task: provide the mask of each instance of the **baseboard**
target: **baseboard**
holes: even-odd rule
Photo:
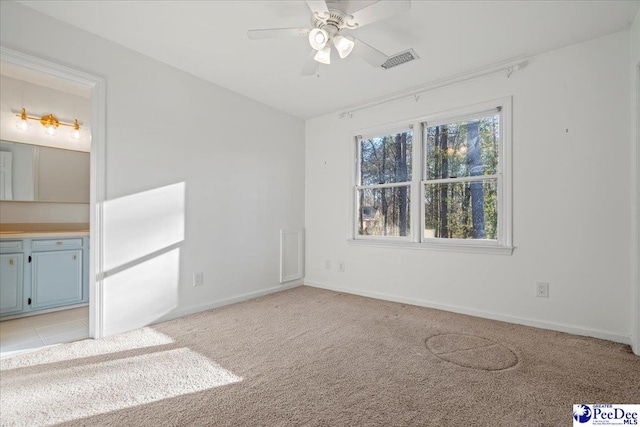
[[[631,337],[606,331],[551,322],[546,322],[537,320],[489,312],[444,304],[435,303],[423,300],[403,297],[393,295],[374,292],[364,291],[334,286],[313,281],[305,280],[304,284],[308,286],[377,299],[408,304],[436,309],[511,323],[568,333],[578,335],[598,338],[625,344],[631,344]]]
[[[303,285],[303,280],[301,279],[273,287],[243,294],[228,298],[193,307],[168,313],[152,323],[153,324],[160,323],[200,312],[205,311],[248,300],[262,296],[294,288]]]
[[[51,308],[47,309],[37,310],[11,315],[1,316],[0,321],[11,320],[27,317],[35,316],[45,314],[72,309],[84,307],[90,304],[87,302],[82,302],[82,303],[71,305]]]

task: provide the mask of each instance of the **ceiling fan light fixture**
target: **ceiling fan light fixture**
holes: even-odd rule
[[[370,4],[352,12],[356,5],[349,5],[350,0],[305,0],[311,12],[311,28],[278,28],[249,30],[247,34],[251,40],[267,38],[291,36],[307,36],[309,43],[312,48],[302,69],[301,75],[314,75],[320,64],[330,64],[331,49],[335,48],[341,60],[350,55],[355,49],[356,55],[377,69],[389,59],[387,55],[356,38],[340,34],[342,30],[352,30],[384,19],[390,16],[408,11],[411,7],[411,0],[397,0],[361,2]]]
[[[314,61],[315,60],[320,63],[328,65],[330,64],[330,55],[331,51],[330,46],[326,46],[322,49],[318,51],[314,57]]]
[[[315,28],[309,32],[309,42],[312,47],[316,50],[320,51],[326,46],[329,39],[329,35],[327,31],[319,28]]]
[[[355,45],[353,38],[346,36],[348,37],[338,35],[333,38],[333,42],[340,57],[342,59],[346,58],[352,51]]]

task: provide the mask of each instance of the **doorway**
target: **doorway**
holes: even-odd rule
[[[102,78],[84,73],[70,68],[2,47],[0,56],[2,65],[21,68],[31,73],[38,73],[47,79],[83,89],[88,93],[89,102],[90,130],[88,137],[90,142],[89,161],[89,229],[88,238],[81,240],[83,247],[69,248],[68,253],[75,260],[82,259],[81,255],[85,253],[82,271],[88,284],[84,292],[88,291],[88,307],[79,307],[72,304],[64,316],[56,313],[63,313],[59,311],[39,315],[38,323],[56,322],[56,319],[66,318],[70,324],[73,319],[87,319],[89,337],[102,338],[102,240],[102,207],[105,191],[105,140],[104,135],[105,113],[105,84]],[[32,256],[25,253],[25,260],[31,261]],[[78,239],[70,239],[70,243],[78,243]],[[34,269],[24,269],[28,274]],[[64,326],[60,326],[60,331],[64,331]],[[55,324],[48,324],[52,329]],[[16,258],[13,263],[21,260]],[[76,256],[74,249],[78,251]]]

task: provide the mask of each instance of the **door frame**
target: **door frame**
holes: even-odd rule
[[[634,104],[631,111],[635,113],[632,125],[632,151],[636,155],[632,162],[632,168],[633,168],[631,188],[635,188],[634,194],[632,194],[632,208],[633,222],[635,226],[635,235],[632,235],[632,246],[631,251],[632,261],[632,294],[636,298],[632,298],[631,327],[631,336],[632,348],[635,354],[640,355],[640,60],[634,65],[635,97]]]
[[[105,133],[106,122],[105,117],[106,104],[105,95],[105,82],[103,78],[80,71],[30,55],[0,46],[0,62],[11,64],[88,87],[90,89],[91,115],[90,179],[90,239],[89,304],[89,333],[92,338],[98,339],[103,337],[103,309],[104,305],[103,292],[103,281],[104,277],[103,260],[104,248],[103,211],[106,184],[105,149],[106,142]]]

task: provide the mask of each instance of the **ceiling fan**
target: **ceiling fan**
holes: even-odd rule
[[[385,54],[363,42],[351,36],[342,34],[342,30],[353,30],[368,24],[378,21],[395,14],[407,11],[411,8],[411,0],[396,0],[378,1],[366,7],[349,14],[349,2],[343,2],[319,0],[307,0],[306,2],[311,11],[311,28],[290,28],[258,29],[250,30],[246,33],[251,40],[292,36],[307,36],[312,50],[301,72],[302,75],[315,75],[320,63],[330,65],[331,49],[332,44],[342,60],[352,52],[374,67],[379,67],[389,58]]]

